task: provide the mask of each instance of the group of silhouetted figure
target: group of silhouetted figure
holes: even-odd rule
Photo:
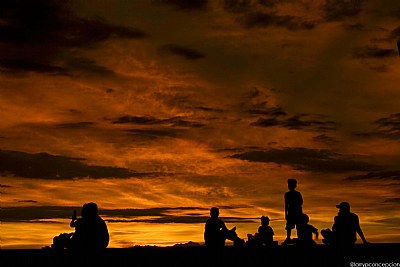
[[[83,205],[81,212],[81,217],[77,218],[75,210],[71,220],[70,226],[75,228],[75,232],[68,234],[64,233],[54,237],[52,248],[57,249],[67,249],[80,251],[105,249],[108,245],[109,241],[109,233],[105,222],[98,214],[98,208],[96,204],[91,202]],[[225,246],[226,239],[233,241],[234,246],[265,247],[272,247],[279,243],[273,239],[274,232],[269,224],[270,220],[268,216],[262,216],[260,225],[256,234],[247,234],[248,240],[247,242],[237,236],[236,227],[228,229],[225,224],[219,217],[219,209],[213,206],[210,210],[210,218],[206,221],[204,235],[205,246],[211,251],[218,252]],[[288,187],[289,191],[285,193],[284,197],[285,201],[285,210],[286,228],[287,236],[282,245],[292,245],[302,247],[311,247],[317,245],[313,238],[313,234],[318,239],[319,234],[317,228],[309,224],[309,216],[303,213],[302,207],[303,203],[303,199],[300,192],[296,191],[297,183],[296,179],[288,179]],[[348,202],[342,202],[336,206],[339,210],[338,214],[334,219],[334,223],[331,229],[325,229],[321,231],[323,244],[341,248],[348,248],[355,245],[357,232],[364,244],[368,243],[360,227],[358,216],[350,211],[350,206]],[[296,228],[297,232],[297,238],[291,240],[291,231]]]

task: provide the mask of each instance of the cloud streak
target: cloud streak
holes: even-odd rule
[[[325,16],[326,20],[331,21],[343,20],[344,19],[348,17],[353,17],[361,13],[362,11],[362,7],[364,0],[350,0],[346,1],[340,0],[326,0],[325,4],[323,7],[323,11],[325,12]]]
[[[207,214],[208,212],[208,208],[193,207],[164,207],[160,208],[138,209],[100,209],[99,214],[108,222],[113,222],[126,223],[130,222],[143,223],[199,223],[204,224],[209,217]],[[58,219],[67,219],[71,218],[73,210],[77,210],[80,214],[81,207],[49,206],[26,206],[24,207],[8,207],[2,208],[1,217],[1,222],[21,222],[45,220]],[[237,223],[254,222],[254,220],[259,218],[246,218],[227,216],[229,217],[222,217],[223,220],[228,223]],[[224,207],[224,209],[235,209],[232,207]],[[19,201],[22,202],[30,202],[34,203],[34,201]],[[177,214],[169,214],[172,212]],[[189,212],[196,212],[194,213],[187,213]]]
[[[178,116],[170,118],[164,119],[154,118],[156,117],[150,116],[133,116],[125,115],[127,116],[122,116],[113,121],[113,124],[126,124],[149,125],[167,125],[173,127],[190,127],[197,128],[202,127],[205,125],[204,124],[187,120],[186,120],[182,117]]]
[[[142,39],[148,35],[139,29],[111,24],[101,19],[80,18],[73,13],[67,3],[53,0],[46,0],[30,1],[26,0],[18,1],[7,1],[2,1],[0,8],[3,12],[2,21],[0,25],[0,42],[2,46],[0,53],[0,67],[9,72],[22,72],[29,71],[59,75],[70,75],[76,71],[85,73],[110,74],[114,72],[82,56],[76,56],[77,50],[71,51],[71,49],[79,49],[92,46],[111,38]]]
[[[244,15],[238,18],[238,20],[241,24],[247,28],[266,27],[271,26],[278,27],[282,27],[292,31],[305,30],[312,30],[316,26],[315,22],[311,21],[306,21],[299,17],[288,15],[283,16],[272,13],[258,11],[256,12],[251,12]]]
[[[270,115],[276,116],[272,118],[260,118],[256,121],[250,124],[253,126],[268,127],[279,126],[294,130],[308,130],[325,132],[326,131],[332,131],[336,130],[339,125],[340,124],[333,121],[326,120],[308,119],[303,119],[311,116],[306,114],[294,116],[284,119],[279,119],[275,117],[280,116],[284,116],[285,112],[279,109],[274,109],[270,111]]]
[[[376,170],[380,167],[370,164],[357,161],[343,155],[327,150],[323,150],[304,148],[296,148],[274,149],[264,151],[254,151],[241,153],[232,155],[231,157],[252,162],[266,162],[287,165],[295,169],[314,172],[331,173],[342,173],[354,171],[361,171]]]
[[[388,139],[396,140],[400,140],[400,113],[395,113],[397,114],[391,114],[390,116],[378,119],[371,124],[376,125],[376,127],[374,131],[366,132],[362,132],[354,133],[354,135],[364,137],[378,137]]]
[[[191,61],[201,59],[205,57],[205,54],[197,50],[190,47],[174,44],[169,44],[162,46],[159,50],[161,54],[166,55],[172,55],[180,57],[186,60],[190,60]]]
[[[394,170],[392,171],[388,171],[372,172],[362,175],[357,175],[351,176],[346,178],[346,180],[354,181],[365,180],[399,180],[400,182],[400,170]]]
[[[33,154],[16,151],[0,150],[0,172],[6,175],[11,175],[23,178],[52,179],[58,180],[80,178],[120,178],[145,177],[152,174],[148,173],[137,173],[127,169],[123,168],[101,166],[89,165],[82,163],[83,159],[51,155],[47,153],[41,153]]]

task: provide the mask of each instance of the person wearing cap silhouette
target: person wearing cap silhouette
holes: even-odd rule
[[[350,204],[347,202],[341,202],[340,204],[335,206],[339,209],[338,215],[334,219],[334,223],[332,228],[334,239],[335,244],[339,246],[353,246],[357,240],[356,236],[357,232],[364,244],[368,243],[360,227],[359,220],[358,216],[350,211]]]

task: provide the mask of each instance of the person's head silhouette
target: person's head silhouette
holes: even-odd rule
[[[339,209],[340,214],[341,213],[350,213],[350,204],[347,202],[342,202],[338,205],[335,206]]]
[[[308,224],[309,222],[309,216],[307,214],[303,214],[302,217],[302,221],[304,224]]]
[[[294,190],[297,186],[297,180],[292,178],[288,179],[288,189],[290,190]]]
[[[212,207],[210,210],[210,216],[213,218],[218,218],[219,214],[219,209],[215,207]]]
[[[92,218],[98,215],[98,208],[96,203],[91,202],[84,205],[86,205],[86,211],[85,211],[87,215],[87,217],[91,217]]]
[[[262,216],[261,219],[261,223],[264,227],[265,224],[265,226],[269,225],[270,220],[268,216]]]

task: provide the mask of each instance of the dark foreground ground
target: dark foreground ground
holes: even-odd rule
[[[201,246],[191,247],[138,247],[123,249],[107,249],[101,253],[90,255],[77,254],[67,251],[56,252],[49,249],[35,250],[0,250],[0,260],[1,266],[58,266],[62,267],[71,266],[136,266],[140,267],[167,266],[203,267],[208,266],[279,266],[283,267],[290,266],[336,266],[363,267],[400,267],[400,244],[372,244],[368,245],[358,245],[351,251],[338,251],[321,245],[311,249],[302,249],[291,246],[278,246],[271,248],[245,248],[225,247],[222,255],[216,256],[209,253],[206,248]]]

